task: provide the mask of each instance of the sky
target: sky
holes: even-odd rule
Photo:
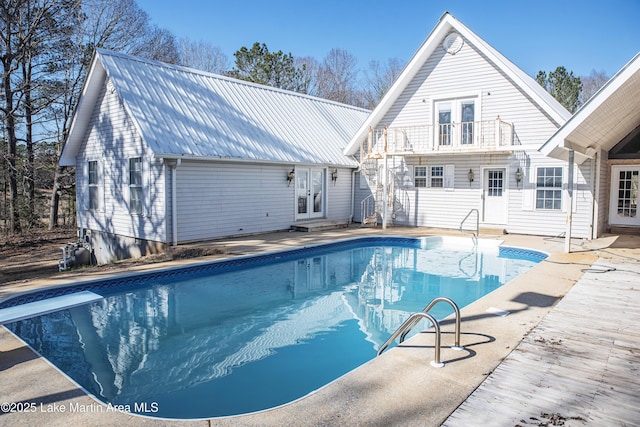
[[[249,48],[256,42],[265,43],[270,51],[281,50],[296,57],[310,56],[320,61],[334,48],[346,49],[357,58],[359,69],[367,69],[371,60],[385,61],[397,57],[405,65],[437,24],[444,12],[450,13],[528,74],[534,77],[538,71],[552,71],[561,65],[578,76],[587,76],[594,70],[612,76],[640,51],[640,0],[353,0],[240,0],[136,0],[140,8],[149,14],[152,24],[168,29],[178,37],[187,37],[193,40],[205,40],[222,49],[233,65],[234,52],[245,46]]]

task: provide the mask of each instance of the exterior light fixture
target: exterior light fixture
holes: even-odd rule
[[[331,179],[334,183],[334,186],[338,176],[338,171],[336,167],[331,173]]]
[[[470,186],[474,179],[474,173],[472,169],[469,169],[469,171],[467,175],[469,182]]]
[[[523,174],[520,168],[518,168],[515,173],[515,178],[517,185],[518,189],[521,181],[522,181],[523,175]]]
[[[288,186],[290,186],[291,182],[294,180],[295,176],[295,168],[294,168],[289,172],[287,174]]]

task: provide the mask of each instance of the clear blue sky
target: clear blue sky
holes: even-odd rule
[[[444,12],[449,12],[530,75],[535,76],[538,70],[550,71],[561,65],[579,76],[587,75],[594,69],[612,75],[640,51],[640,0],[345,0],[235,0],[137,0],[138,5],[149,14],[153,24],[170,30],[178,37],[185,36],[195,40],[205,40],[222,49],[233,63],[233,53],[243,46],[249,47],[255,42],[266,43],[270,51],[280,50],[298,57],[311,56],[320,61],[333,48],[345,49],[358,57],[358,68],[366,69],[371,59],[385,60],[397,57],[406,63],[435,26]]]

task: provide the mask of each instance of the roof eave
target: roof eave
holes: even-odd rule
[[[59,162],[61,166],[76,166],[76,157],[88,126],[90,116],[93,112],[94,108],[86,108],[85,105],[95,106],[103,83],[106,77],[106,70],[101,65],[96,52],[92,61],[91,67],[86,79],[73,115],[69,130]]]
[[[578,154],[585,155],[589,158],[589,154],[600,149],[608,150],[611,147],[606,146],[606,141],[587,145],[571,140],[572,136],[577,129],[593,116],[596,111],[603,106],[604,102],[618,90],[636,73],[640,72],[640,53],[638,53],[606,83],[584,104],[576,112],[562,127],[557,130],[555,134],[540,147],[539,151],[547,156],[563,160],[568,160],[568,151],[573,150]]]

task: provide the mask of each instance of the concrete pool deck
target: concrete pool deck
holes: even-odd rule
[[[444,321],[441,359],[447,365],[439,370],[430,366],[434,351],[432,333],[418,334],[400,347],[392,349],[309,396],[287,405],[259,413],[235,417],[190,421],[160,420],[121,413],[98,403],[2,327],[0,331],[0,402],[16,403],[17,412],[0,413],[0,425],[203,425],[235,426],[308,425],[415,425],[425,426],[448,425],[487,425],[486,421],[476,424],[463,417],[470,412],[463,403],[487,409],[495,397],[483,398],[495,388],[496,383],[506,386],[503,380],[493,380],[492,371],[499,375],[502,361],[519,354],[515,349],[520,345],[549,346],[550,339],[570,341],[562,335],[564,319],[554,316],[559,308],[566,312],[566,305],[556,304],[571,290],[570,296],[576,299],[571,308],[574,317],[582,318],[589,326],[604,316],[584,301],[601,299],[597,292],[606,292],[621,279],[608,273],[598,274],[599,286],[591,286],[585,295],[581,284],[584,277],[594,274],[581,271],[606,260],[624,263],[625,269],[640,272],[640,236],[612,236],[591,241],[575,240],[571,255],[563,253],[564,241],[560,239],[515,235],[484,235],[480,237],[503,240],[505,245],[537,249],[549,253],[550,257],[526,273],[472,304],[462,309],[462,352],[448,348],[453,342],[453,321]],[[227,254],[208,259],[285,249],[365,235],[421,236],[460,233],[420,228],[390,228],[386,230],[353,227],[348,229],[310,233],[284,232],[213,241],[200,244],[224,248]],[[628,286],[615,286],[618,298],[630,302],[623,310],[607,312],[606,317],[613,329],[616,316],[622,317],[627,331],[640,331],[637,309],[630,313],[629,308],[640,302],[637,285],[631,280]],[[628,365],[612,364],[601,384],[622,381],[631,390],[640,390],[640,375],[630,375]],[[77,276],[57,275],[51,280],[18,284],[12,292],[61,284],[65,282],[90,279],[93,275],[82,274]],[[519,382],[509,384],[510,389],[501,392],[501,402],[509,401],[503,396],[525,394],[532,402],[537,394],[525,392],[540,385],[526,383],[522,375]],[[545,411],[577,416],[564,425],[588,425],[590,420],[598,418],[586,412],[550,409],[553,405],[546,401]],[[526,424],[516,414],[497,412],[489,417],[492,425]],[[581,351],[567,357],[576,362],[599,359],[601,353],[592,345],[586,345]],[[635,366],[640,360],[637,339],[625,355]],[[537,357],[543,365],[512,369],[549,371],[549,360]],[[202,259],[135,267],[136,270],[203,261]],[[616,331],[603,328],[603,334],[617,337],[618,343],[627,341]],[[562,385],[565,396],[580,395],[581,390]],[[623,412],[640,419],[639,404]],[[544,322],[551,315],[555,329],[550,336],[548,324]],[[606,404],[600,411],[608,414],[616,412]],[[527,416],[541,418],[538,409]],[[495,315],[498,310],[509,312],[506,316]],[[613,425],[623,425],[621,421],[612,418]],[[584,325],[577,329],[591,334]],[[611,390],[621,386],[610,384]],[[622,369],[616,376],[616,367]]]

